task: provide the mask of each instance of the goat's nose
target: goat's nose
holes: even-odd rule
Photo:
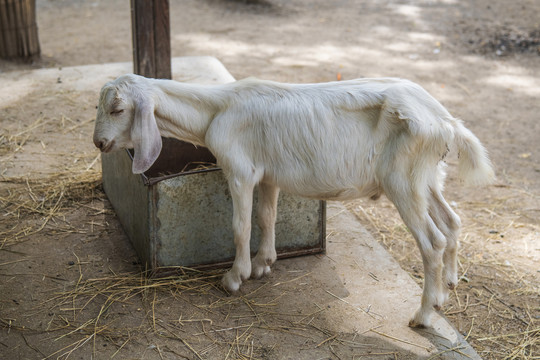
[[[103,150],[104,146],[104,141],[102,140],[96,140],[95,138],[94,143],[95,145],[98,149]]]

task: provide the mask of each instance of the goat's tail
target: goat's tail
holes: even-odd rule
[[[454,141],[459,151],[458,155],[459,161],[458,169],[459,177],[465,181],[465,183],[473,185],[485,185],[491,183],[495,180],[495,175],[486,150],[477,137],[468,129],[464,126],[460,120],[454,119],[453,123],[454,131]]]

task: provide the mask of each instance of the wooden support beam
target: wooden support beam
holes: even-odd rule
[[[20,60],[30,62],[39,59],[40,55],[40,47],[38,35],[38,30],[36,22],[36,5],[35,0],[0,0],[0,58],[15,60]]]
[[[170,37],[169,6],[169,0],[131,0],[132,22],[133,55],[134,67],[134,73],[148,77],[154,78],[171,79],[171,60]]]

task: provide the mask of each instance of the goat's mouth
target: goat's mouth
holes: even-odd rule
[[[113,139],[112,141],[111,141],[101,148],[101,152],[103,153],[107,153],[111,152],[114,146],[115,142]]]

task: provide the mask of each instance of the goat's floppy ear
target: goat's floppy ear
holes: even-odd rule
[[[134,110],[134,119],[131,131],[131,138],[134,148],[134,158],[132,168],[133,174],[139,174],[148,170],[158,157],[162,147],[162,141],[154,115],[154,104],[145,94],[137,97]]]

